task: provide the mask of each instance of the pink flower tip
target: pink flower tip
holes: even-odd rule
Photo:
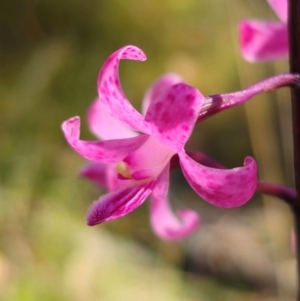
[[[281,20],[276,22],[272,21],[245,20],[239,23],[239,34],[240,46],[243,57],[250,62],[267,61],[280,59],[288,57],[288,42],[287,19],[287,0],[268,0],[269,4]]]
[[[66,137],[71,137],[75,139],[79,139],[80,127],[80,117],[78,116],[74,116],[76,117],[73,117],[64,122],[63,121],[62,127],[63,133],[64,133]]]

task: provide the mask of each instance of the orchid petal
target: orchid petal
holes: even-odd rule
[[[173,213],[169,205],[167,196],[169,183],[169,172],[170,166],[169,163],[156,182],[155,187],[151,195],[151,201],[150,205],[151,215],[150,213],[151,223],[152,227],[155,233],[160,237],[167,240],[174,240],[182,238],[188,235],[195,230],[200,223],[200,219],[197,213],[193,211],[188,209],[184,209],[177,211],[178,217]]]
[[[144,120],[151,125],[152,135],[174,151],[177,152],[181,150],[191,134],[196,121],[204,98],[200,92],[196,89],[183,83],[179,83],[170,87],[168,91],[154,100],[149,107]]]
[[[141,205],[146,199],[153,189],[154,182],[150,182],[137,185],[131,186],[115,192],[107,194],[103,196],[98,200],[93,203],[90,208],[87,215],[87,224],[91,226],[116,219],[121,217],[129,213]]]
[[[288,1],[286,0],[267,0],[269,4],[275,12],[279,18],[280,18],[282,22],[287,23],[288,11]]]
[[[107,190],[107,179],[106,177],[108,164],[97,163],[93,163],[85,166],[80,170],[80,175],[85,178],[92,181],[93,182],[102,188],[106,188]]]
[[[246,157],[244,161],[244,165],[245,166],[231,169],[217,169],[204,166],[196,162],[188,156],[183,151],[179,154],[182,170],[187,180],[196,193],[200,195],[206,201],[216,206],[227,208],[240,206],[247,202],[252,197],[255,192],[257,183],[257,166],[255,160],[250,157]]]
[[[89,160],[102,163],[111,163],[118,162],[122,160],[130,153],[137,149],[141,144],[145,142],[148,137],[147,135],[140,135],[136,137],[131,138],[114,140],[98,141],[85,141],[79,139],[80,133],[80,117],[73,117],[62,124],[62,129],[66,138],[68,142],[80,155]]]
[[[106,106],[102,103],[100,99],[96,99],[90,107],[88,113],[88,121],[89,127],[92,132],[97,138],[106,140],[107,139],[130,138],[138,135],[138,133],[125,126],[125,125],[115,118],[110,115],[107,111]]]
[[[139,48],[132,46],[126,46],[113,53],[106,61],[100,71],[98,78],[98,91],[100,100],[106,107],[107,112],[128,127],[138,131],[143,132],[145,127],[143,120],[143,116],[130,104],[125,95],[120,84],[119,75],[119,63],[121,59],[127,59],[144,61],[146,58],[145,54]]]
[[[93,182],[99,186],[103,188],[105,188],[110,192],[116,191],[124,188],[129,186],[131,181],[131,180],[126,179],[122,180],[118,178],[118,173],[117,173],[115,164],[92,163],[87,165],[80,171],[80,175],[85,178],[92,181]]]
[[[178,75],[174,73],[168,73],[164,75],[163,75],[156,80],[150,87],[146,92],[142,103],[142,112],[144,116],[149,106],[157,97],[165,92],[173,85],[178,83],[183,82],[182,78]]]
[[[288,40],[287,25],[277,22],[246,21],[240,23],[239,30],[240,42],[242,53],[245,59],[250,62],[272,60],[276,59],[285,58],[288,56]]]
[[[174,151],[167,147],[154,137],[150,135],[146,142],[144,143],[137,149],[126,157],[123,161],[125,162],[129,172],[133,179],[140,180],[150,178],[157,178],[168,164],[171,158],[175,153]]]

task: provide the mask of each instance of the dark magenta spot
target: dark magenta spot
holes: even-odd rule
[[[116,91],[117,90],[113,90],[113,92],[112,93],[115,98],[118,99],[118,95]]]
[[[181,128],[183,129],[181,130],[188,131],[189,127],[188,125],[184,124],[183,124]]]
[[[184,98],[189,102],[193,100],[194,100],[194,96],[191,94],[188,95]]]
[[[188,116],[193,117],[194,115],[194,110],[192,109],[190,109],[188,113]]]
[[[162,103],[160,102],[157,103],[153,106],[155,106],[155,110],[156,110],[160,111],[162,106]]]
[[[167,97],[167,99],[171,102],[173,102],[175,98],[175,95],[171,94],[170,93]]]

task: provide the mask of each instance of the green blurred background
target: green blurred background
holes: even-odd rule
[[[83,118],[83,137],[92,139],[85,122],[87,109],[96,95],[96,78],[102,63],[113,52],[124,45],[133,44],[144,50],[148,58],[146,62],[122,61],[120,70],[123,87],[130,100],[138,109],[144,92],[153,81],[164,72],[177,72],[206,95],[238,90],[267,77],[288,70],[287,61],[252,65],[244,61],[239,53],[237,29],[239,20],[245,18],[277,19],[264,0],[144,0],[92,0],[88,1],[72,0],[2,0],[0,7],[0,130],[0,299],[5,301],[64,300],[84,301],[174,300],[292,300],[295,294],[295,261],[290,245],[292,221],[288,208],[278,200],[257,195],[245,207],[228,210],[213,207],[199,198],[187,184],[179,171],[173,172],[170,196],[174,208],[190,207],[201,212],[202,224],[198,231],[185,240],[169,243],[156,238],[149,225],[147,203],[131,214],[119,220],[91,228],[85,225],[85,214],[90,203],[105,192],[78,177],[78,171],[86,162],[65,143],[60,128],[61,123],[70,116],[79,115]],[[222,113],[198,125],[188,144],[187,149],[201,150],[228,167],[241,166],[245,156],[252,155],[258,162],[261,179],[293,186],[291,120],[288,89],[259,96],[247,104]]]

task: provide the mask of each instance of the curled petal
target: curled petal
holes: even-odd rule
[[[88,113],[88,121],[89,127],[92,132],[97,138],[106,140],[107,139],[111,139],[128,138],[132,137],[137,136],[138,133],[125,126],[122,122],[112,116],[108,113],[105,105],[97,98],[90,107]]]
[[[144,132],[143,116],[129,103],[122,89],[119,78],[119,63],[121,59],[127,59],[144,61],[146,58],[145,54],[139,48],[132,46],[126,46],[113,53],[106,61],[100,71],[98,78],[98,87],[99,99],[105,106],[108,113],[123,123],[128,127],[141,132]]]
[[[62,129],[66,138],[68,142],[80,155],[89,160],[102,163],[114,163],[120,161],[130,153],[137,149],[141,144],[145,142],[148,136],[146,135],[140,135],[136,137],[131,138],[114,140],[98,141],[85,141],[79,139],[80,133],[80,117],[74,117],[62,123]]]
[[[168,190],[169,182],[169,164],[160,176],[157,181],[154,189],[151,195],[150,205],[151,215],[150,213],[151,224],[154,231],[157,235],[163,239],[169,240],[173,240],[180,239],[188,235],[195,230],[200,223],[200,219],[197,213],[193,211],[188,209],[184,209],[177,211],[177,216],[173,213],[169,205],[167,194]]]
[[[170,87],[167,92],[159,96],[150,104],[145,117],[145,121],[151,125],[151,134],[171,149],[176,152],[180,151],[190,136],[199,113],[203,99],[204,99],[203,95],[196,89],[183,83],[179,83]]]
[[[178,210],[177,213],[178,217],[174,214],[169,206],[167,198],[158,198],[151,196],[150,207],[151,205],[151,216],[150,216],[152,228],[156,235],[163,239],[168,240],[174,240],[181,239],[191,234],[198,227],[200,223],[200,219],[197,213],[192,210],[186,209]]]
[[[165,92],[173,85],[178,83],[183,82],[182,78],[178,75],[174,73],[168,73],[158,78],[146,92],[142,103],[142,112],[144,116],[149,106],[157,97]]]
[[[245,59],[250,62],[271,60],[285,58],[288,56],[288,34],[286,25],[278,22],[271,22],[249,21],[244,21],[240,23],[239,30],[240,42],[242,53]]]
[[[288,10],[287,3],[288,5],[288,0],[267,0],[269,4],[275,12],[279,18],[280,18],[282,22],[287,23]]]
[[[121,217],[129,213],[138,207],[144,202],[147,197],[151,192],[153,188],[154,182],[150,182],[137,185],[131,186],[115,192],[107,194],[103,196],[98,200],[93,203],[90,208],[87,215],[87,224],[91,226],[116,219]]]
[[[186,155],[183,151],[179,154],[182,170],[187,180],[196,193],[200,195],[206,201],[216,206],[227,208],[240,206],[247,202],[252,197],[255,192],[257,184],[257,166],[255,160],[250,157],[246,157],[243,165],[245,166],[231,169],[217,169],[204,166],[199,164]]]

